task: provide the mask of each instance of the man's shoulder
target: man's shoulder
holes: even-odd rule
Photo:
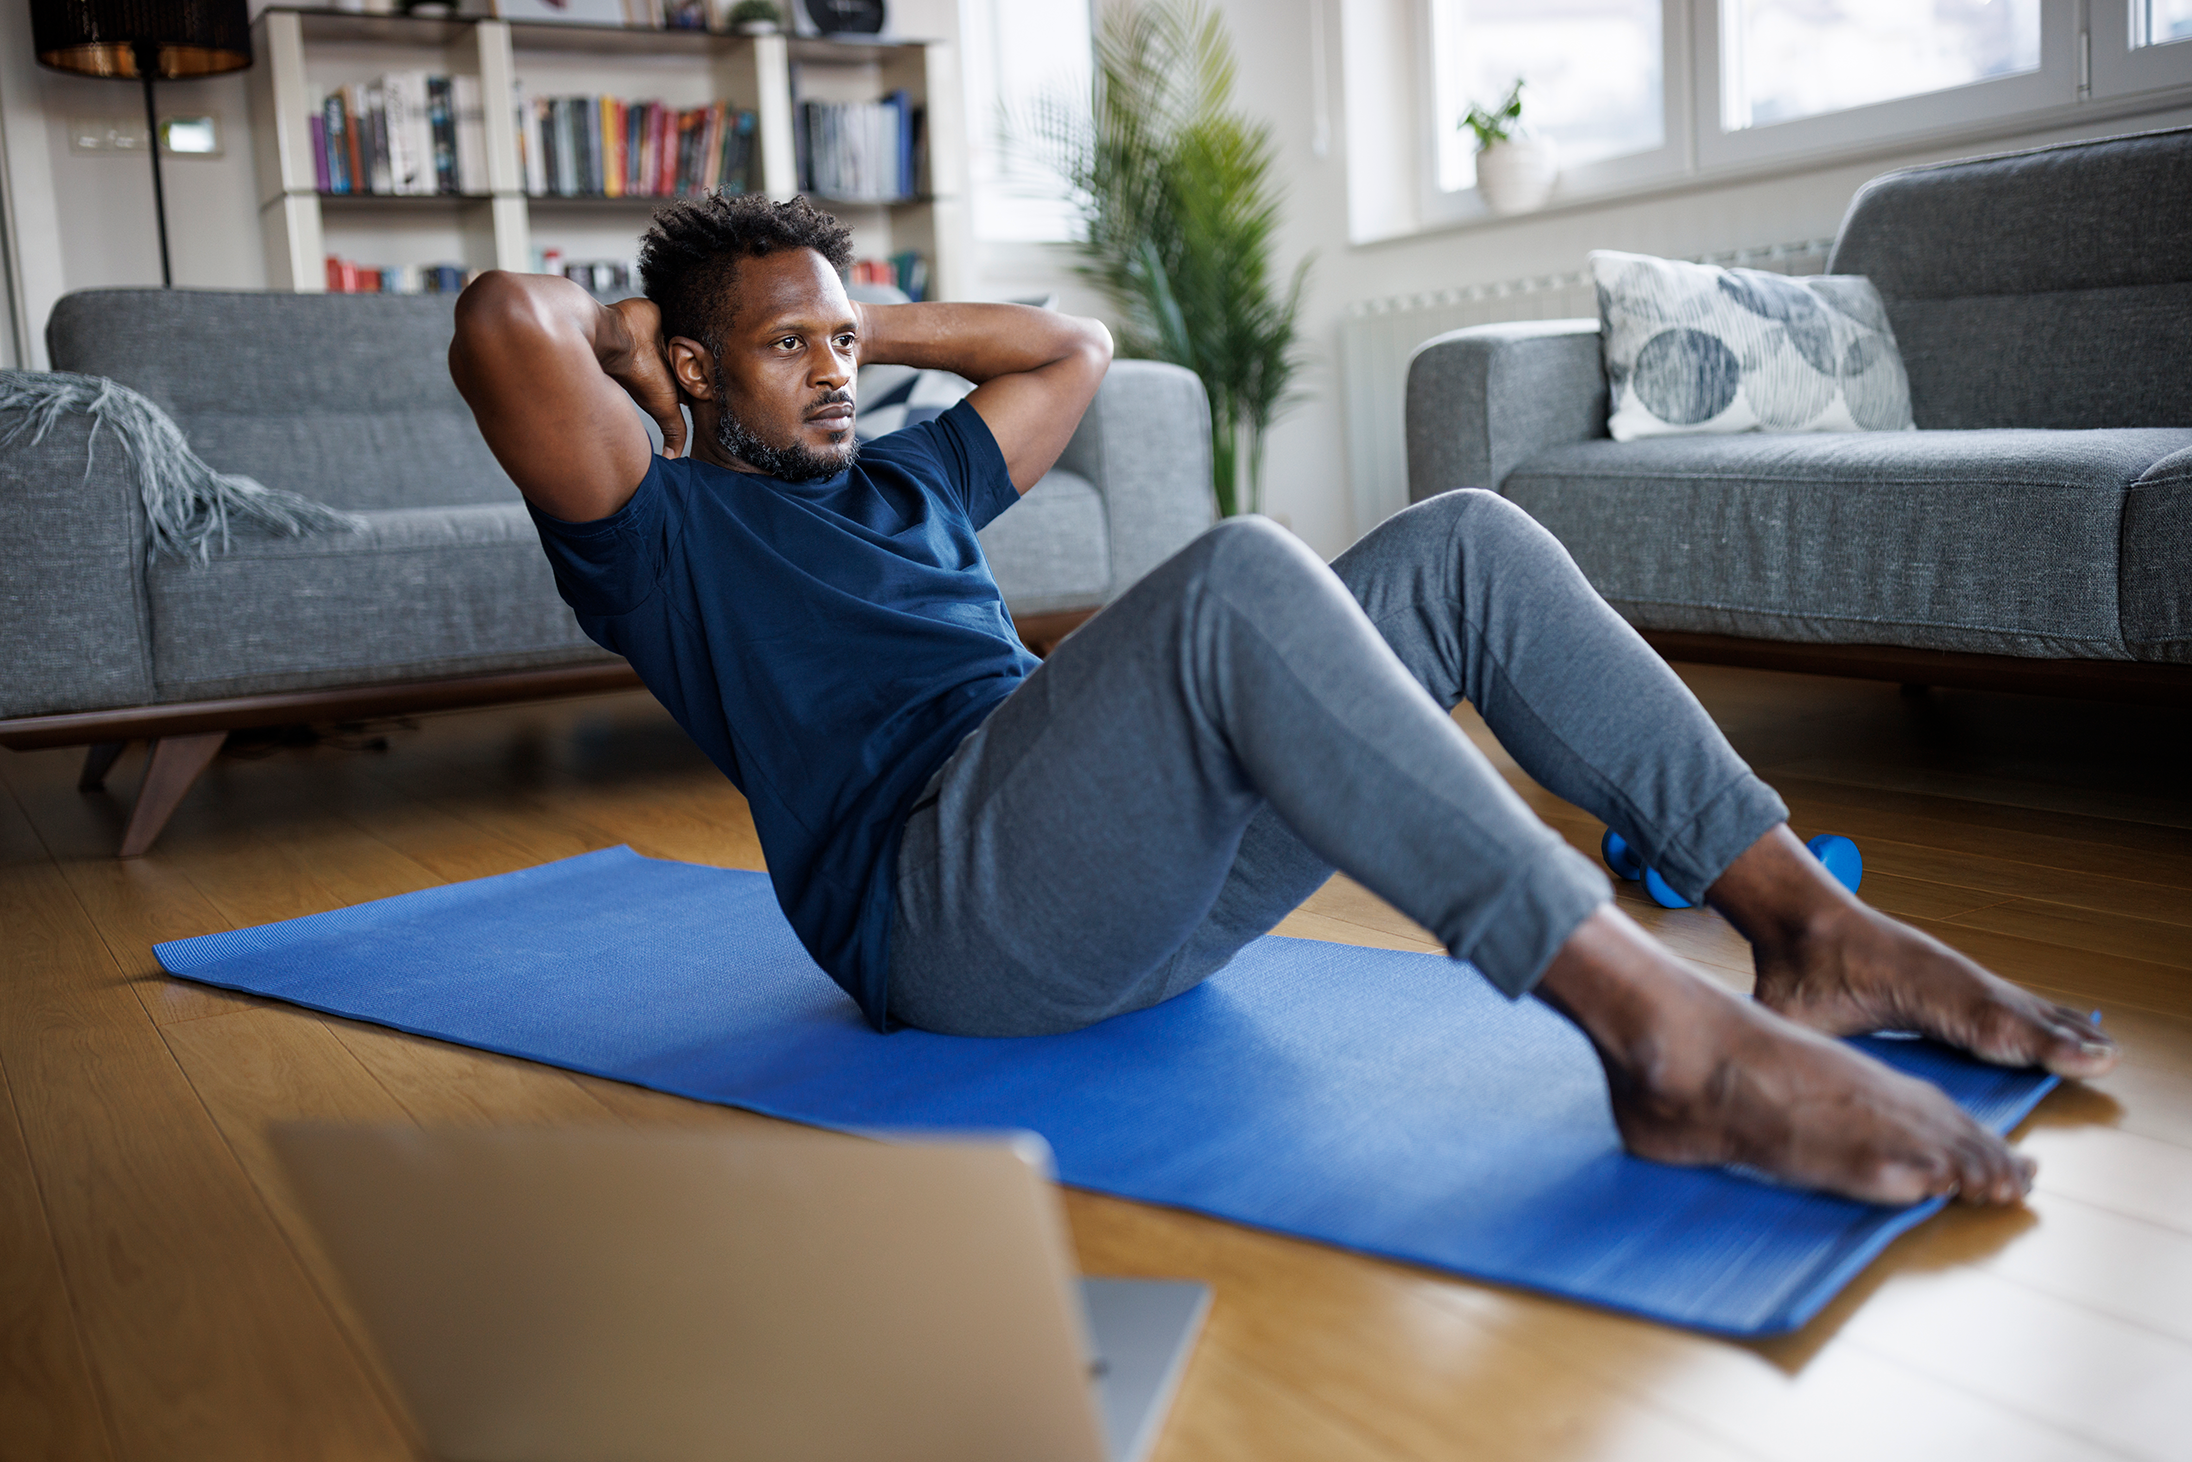
[[[861,444],[861,463],[887,464],[916,474],[941,479],[962,491],[986,470],[1002,471],[1002,459],[986,423],[973,406],[963,400],[930,419],[907,425]]]

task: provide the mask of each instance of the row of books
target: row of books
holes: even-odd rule
[[[387,294],[458,293],[469,283],[475,271],[453,264],[389,266],[368,266],[330,254],[326,259],[326,289],[333,293],[383,293]]]
[[[807,101],[798,106],[795,126],[801,190],[825,198],[861,202],[892,202],[913,197],[917,191],[917,135],[922,117],[905,91],[899,89],[876,102],[854,103]]]
[[[566,261],[560,250],[550,248],[536,252],[536,272],[561,275],[579,284],[604,303],[637,295],[638,266],[635,260]]]
[[[606,95],[529,98],[519,97],[519,140],[527,191],[536,196],[652,197],[691,196],[714,191],[742,192],[748,189],[757,119],[755,112],[718,103],[683,110],[653,101],[623,101]]]
[[[369,83],[344,86],[328,93],[308,122],[317,190],[338,194],[474,194],[488,191],[484,115],[478,77],[409,71],[388,73]]]
[[[477,272],[459,264],[371,266],[330,254],[325,260],[327,290],[334,293],[451,294],[462,292]],[[600,299],[615,300],[637,293],[638,270],[634,261],[565,261],[560,250],[546,249],[536,253],[536,272],[559,274],[578,283]],[[917,302],[927,296],[928,266],[924,256],[909,249],[887,259],[859,259],[852,264],[851,278],[854,283],[894,285]]]

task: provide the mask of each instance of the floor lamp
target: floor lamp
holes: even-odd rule
[[[173,286],[166,220],[153,82],[213,75],[248,68],[252,63],[247,0],[30,0],[34,44],[40,63],[55,70],[96,77],[141,81],[158,221],[163,287]]]

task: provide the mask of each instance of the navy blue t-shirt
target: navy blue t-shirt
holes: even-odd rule
[[[975,532],[1019,498],[992,433],[964,401],[937,419],[865,443],[855,466],[827,480],[796,484],[694,460],[654,458],[632,499],[609,518],[575,524],[532,513],[563,596],[592,640],[625,657],[693,740],[747,797],[779,902],[804,946],[880,1030],[884,1028],[896,850],[911,801],[952,750],[1038,663],[1020,644]]]

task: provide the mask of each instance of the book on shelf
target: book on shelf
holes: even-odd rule
[[[720,103],[682,110],[655,101],[629,101],[606,96],[527,97],[520,89],[517,105],[519,144],[527,192],[535,196],[588,197],[669,197],[749,190],[757,114]]]
[[[856,259],[851,266],[850,279],[852,283],[893,286],[905,293],[913,302],[920,302],[926,298],[929,286],[929,268],[926,258],[916,250],[904,250],[885,259]]]
[[[535,251],[535,272],[559,275],[579,284],[600,300],[606,303],[638,295],[638,264],[634,259],[582,261],[566,261],[561,251],[553,247]]]
[[[370,266],[329,254],[325,261],[327,291],[332,293],[407,294],[433,293],[452,294],[460,292],[471,280],[476,272],[456,264],[389,266]]]
[[[445,76],[409,71],[387,73],[377,80],[330,89],[308,122],[316,190],[326,193],[391,195],[482,194],[488,191],[484,121],[478,77],[466,75]]]
[[[906,91],[895,90],[876,102],[854,103],[808,101],[800,103],[795,117],[801,191],[842,201],[883,203],[907,200],[917,195],[918,132],[923,118]]]

